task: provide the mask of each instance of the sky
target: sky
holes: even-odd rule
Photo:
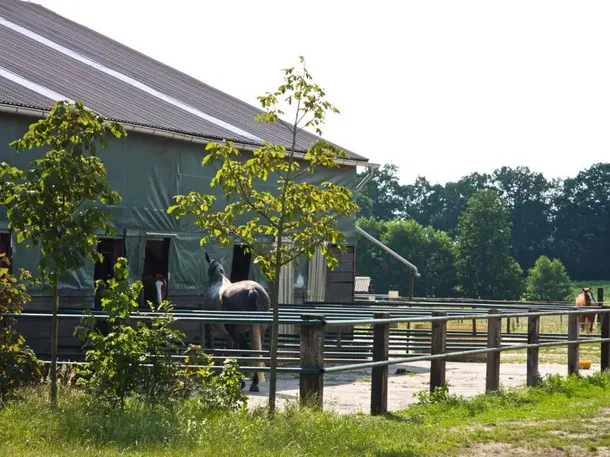
[[[413,182],[417,176],[425,176],[430,182],[443,184],[473,172],[490,172],[501,166],[527,166],[549,178],[573,176],[593,163],[610,161],[610,61],[608,54],[610,43],[610,1],[527,0],[343,1],[230,0],[214,1],[186,0],[159,1],[141,0],[35,0],[35,2],[258,107],[257,96],[275,89],[282,81],[281,69],[297,65],[302,54],[315,81],[326,89],[328,100],[340,109],[341,115],[331,115],[323,129],[323,137],[368,158],[373,163],[398,165],[401,183]]]

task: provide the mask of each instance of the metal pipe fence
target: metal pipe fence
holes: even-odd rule
[[[486,391],[493,391],[499,389],[500,352],[527,350],[527,382],[532,386],[537,378],[538,364],[538,351],[543,348],[564,346],[568,348],[568,374],[578,374],[579,347],[583,344],[601,344],[601,370],[608,369],[610,361],[610,308],[594,306],[584,308],[562,305],[546,305],[531,307],[524,311],[522,307],[480,303],[455,303],[439,302],[433,307],[430,303],[394,302],[389,307],[369,303],[343,306],[332,304],[288,305],[280,307],[280,323],[299,327],[299,334],[280,335],[279,361],[278,373],[299,374],[301,403],[322,407],[324,378],[326,374],[366,369],[372,369],[373,392],[371,398],[371,414],[382,414],[387,411],[388,367],[399,364],[426,361],[431,363],[430,389],[434,389],[443,383],[446,375],[444,361],[466,356],[485,355],[487,367]],[[181,309],[177,309],[172,313],[175,321],[204,324],[272,324],[272,312],[228,312]],[[205,348],[215,361],[229,357],[236,358],[244,372],[269,371],[269,367],[247,366],[252,361],[269,362],[268,349],[257,351],[245,349]],[[568,316],[568,332],[540,332],[540,319],[554,316]],[[595,313],[601,327],[601,334],[580,335],[579,316]],[[475,331],[449,329],[447,323],[455,321],[485,321],[487,329]],[[528,324],[526,332],[501,332],[502,320],[525,319]],[[51,313],[28,311],[21,314],[3,313],[3,317],[24,320],[50,319]],[[61,309],[58,315],[59,319],[73,320],[83,318],[82,309]],[[135,320],[147,320],[160,317],[160,313],[143,311],[130,317]],[[96,319],[104,320],[108,317],[104,312],[96,310],[91,312]],[[409,328],[418,323],[431,324],[429,329]],[[63,360],[63,364],[76,364],[85,362]],[[342,333],[338,331],[346,327],[351,330]],[[211,369],[220,370],[221,366],[216,365]]]

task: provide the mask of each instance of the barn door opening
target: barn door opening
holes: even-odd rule
[[[124,239],[103,238],[99,238],[97,244],[98,253],[102,254],[103,258],[102,262],[96,262],[94,268],[94,281],[101,280],[106,281],[114,276],[113,268],[118,258],[125,255],[125,246]],[[106,335],[109,331],[108,321],[104,320],[97,320],[96,327],[102,334]],[[101,309],[101,292],[95,291],[94,308]]]
[[[5,261],[0,262],[0,267],[5,268],[9,268],[9,272],[13,273],[12,262],[11,236],[10,232],[0,232],[0,253],[5,255],[8,262],[8,265]]]
[[[155,304],[157,301],[157,290],[154,284],[157,275],[161,275],[164,280],[168,281],[169,261],[170,238],[151,238],[146,240],[146,244],[142,282],[144,287],[143,296],[144,303],[149,300]]]
[[[251,264],[251,252],[245,252],[245,247],[242,245],[234,245],[230,279],[231,282],[236,282],[249,279],[250,268]]]

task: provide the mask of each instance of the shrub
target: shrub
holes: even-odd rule
[[[241,391],[241,378],[235,361],[228,360],[219,376],[214,376],[211,369],[212,359],[197,346],[188,347],[184,368],[177,357],[183,344],[184,334],[170,327],[174,320],[172,304],[166,301],[155,307],[148,301],[153,316],[145,322],[138,308],[137,299],[143,288],[141,281],[128,282],[129,272],[126,259],[120,257],[114,267],[114,279],[96,282],[96,289],[101,289],[101,306],[106,311],[110,331],[104,336],[96,327],[96,318],[88,309],[75,332],[88,348],[84,357],[88,364],[80,367],[78,384],[88,393],[88,403],[100,403],[106,406],[124,408],[127,399],[132,397],[150,404],[167,404],[179,400],[189,399],[194,395],[197,405],[207,408],[225,408],[236,409],[245,404],[245,396]],[[134,325],[129,321],[134,317],[138,320]]]
[[[528,277],[526,278],[525,297],[527,300],[540,301],[561,301],[570,299],[571,295],[571,281],[562,262],[558,259],[551,260],[546,256],[542,255],[536,261],[533,267],[528,270]]]
[[[26,345],[24,337],[13,328],[14,318],[1,316],[5,313],[21,314],[24,304],[32,300],[23,282],[31,279],[30,273],[26,270],[21,269],[18,278],[10,273],[8,260],[4,254],[0,254],[0,263],[4,265],[0,269],[0,404],[12,397],[17,389],[26,385],[38,382],[42,379],[43,363],[38,360],[33,350]]]

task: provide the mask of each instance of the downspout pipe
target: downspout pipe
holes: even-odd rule
[[[391,249],[385,245],[365,231],[356,225],[356,232],[361,235],[369,241],[378,246],[383,250],[392,256],[400,262],[408,267],[415,277],[419,278],[421,275],[418,271],[417,267],[408,261]]]
[[[362,190],[364,187],[368,182],[373,177],[375,172],[380,166],[380,164],[368,163],[365,166],[367,167],[368,171],[367,173],[360,182],[356,185],[355,190],[356,193]]]

